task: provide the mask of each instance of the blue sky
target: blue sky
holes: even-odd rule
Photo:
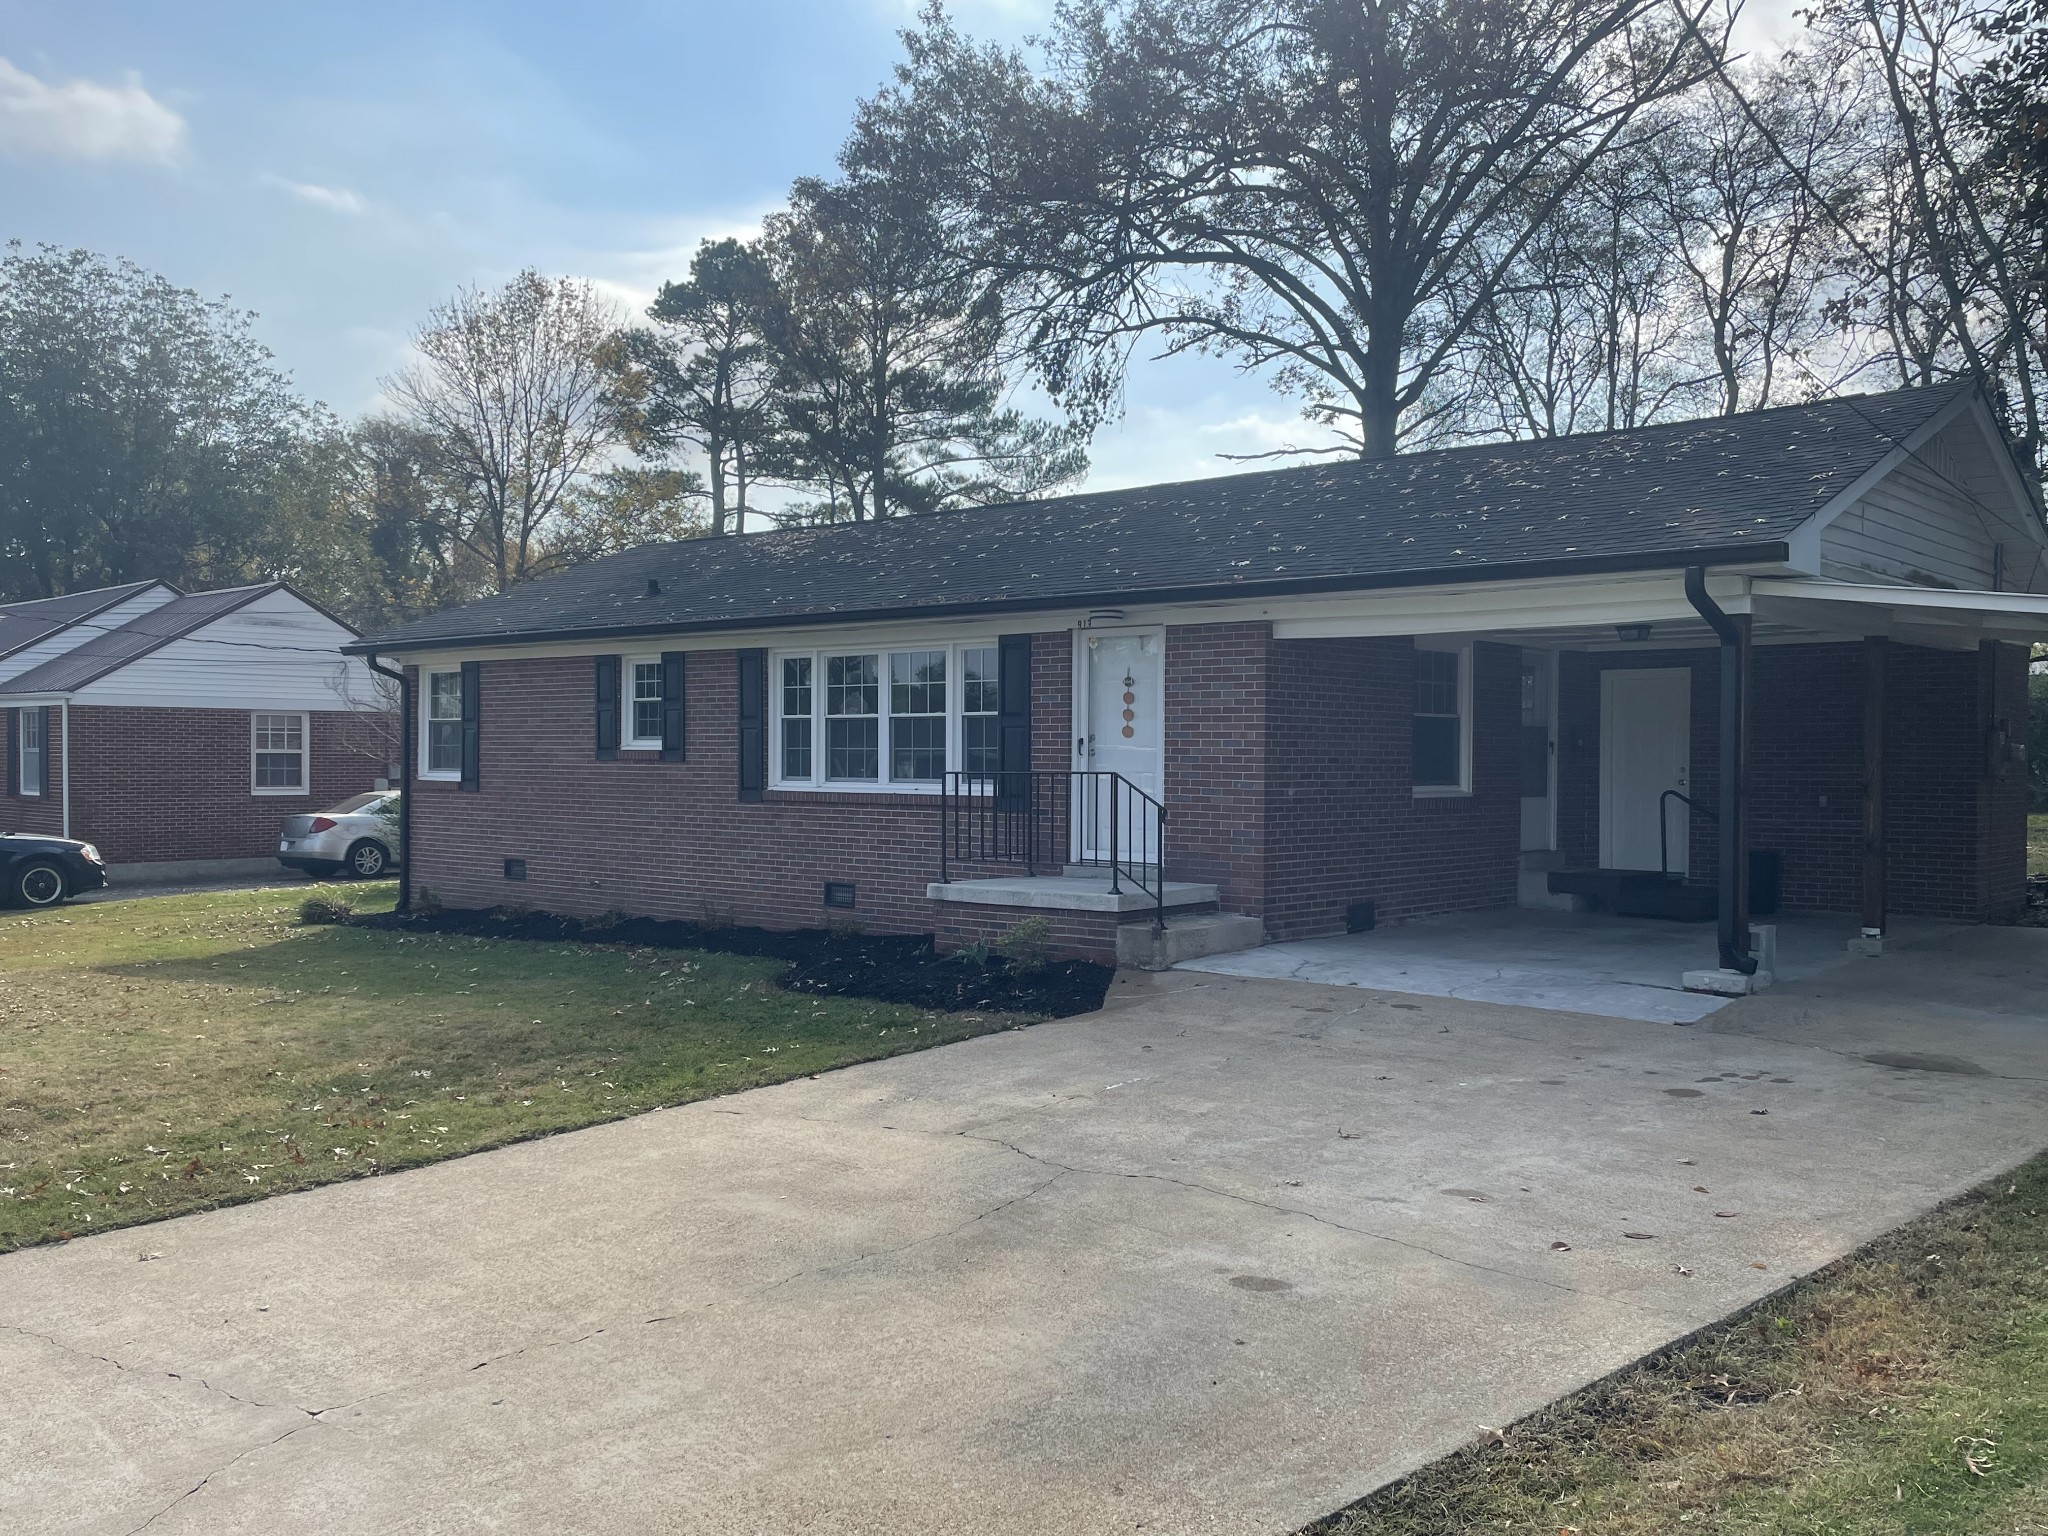
[[[349,416],[376,405],[379,379],[401,364],[411,328],[460,284],[496,284],[526,265],[589,278],[636,306],[682,269],[700,237],[749,232],[796,175],[828,172],[857,100],[885,81],[914,8],[902,0],[738,0],[734,3],[463,4],[460,0],[347,0],[347,4],[0,0],[0,236],[115,253],[258,314],[257,331],[306,392]],[[1097,437],[1091,485],[1106,486],[1227,471],[1217,455],[1316,440],[1288,402],[1217,360],[1190,359],[1136,370],[1124,420]],[[1043,19],[1041,0],[969,0],[954,9],[978,35],[1017,37]]]

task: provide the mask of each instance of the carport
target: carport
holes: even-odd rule
[[[1738,995],[1770,984],[1772,928],[1778,975],[1811,975],[1826,957],[1881,953],[1901,920],[2008,921],[2024,903],[2025,725],[2028,645],[2048,635],[2048,595],[1896,585],[1698,567],[1533,585],[1514,597],[1481,587],[1345,596],[1275,623],[1276,640],[1331,646],[1316,665],[1339,668],[1346,641],[1408,638],[1418,653],[1453,654],[1463,698],[1416,710],[1457,724],[1464,763],[1416,805],[1472,804],[1463,821],[1439,817],[1401,842],[1382,808],[1357,829],[1335,812],[1299,857],[1325,867],[1340,839],[1363,896],[1385,887],[1392,897],[1351,903],[1351,927],[1383,930],[1287,944],[1268,954],[1191,961],[1204,969],[1391,987],[1389,967],[1409,975],[1409,991],[1573,1007],[1620,1017],[1690,1020],[1712,1010],[1679,990]],[[1518,915],[1439,920],[1430,914],[1505,904],[1511,893],[1472,871],[1520,780]],[[1446,870],[1439,892],[1379,874],[1418,863]],[[1513,667],[1521,674],[1519,719],[1497,680]]]

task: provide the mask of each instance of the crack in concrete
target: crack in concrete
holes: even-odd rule
[[[312,1426],[312,1419],[308,1423],[298,1425],[260,1444],[246,1447],[220,1466],[209,1472],[190,1488],[181,1493],[153,1513],[139,1525],[129,1532],[127,1536],[137,1536],[161,1518],[208,1486],[214,1478],[223,1474],[248,1456],[270,1448]]]
[[[165,1367],[132,1365],[111,1356],[96,1353],[49,1334],[12,1324],[0,1325],[18,1336],[34,1339],[78,1357],[106,1364],[124,1373],[157,1376],[167,1379],[196,1385],[206,1391],[242,1405],[273,1411],[291,1411],[303,1414],[309,1419],[317,1419],[339,1407],[352,1406],[347,1403],[320,1409],[309,1409],[294,1403],[273,1403],[242,1396],[213,1384],[207,1379],[188,1375]]]
[[[1658,1317],[1670,1315],[1660,1309],[1604,1292],[1590,1291],[1543,1278],[1494,1267],[1438,1250],[1425,1244],[1341,1222],[1302,1208],[1292,1207],[1204,1184],[1156,1173],[1079,1167],[1036,1154],[1002,1139],[962,1132],[952,1133],[965,1138],[995,1144],[1040,1165],[1079,1175],[1166,1183],[1284,1215],[1298,1217],[1351,1234],[1420,1252],[1454,1265],[1574,1295],[1612,1302]]]

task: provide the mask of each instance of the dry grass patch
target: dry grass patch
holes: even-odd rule
[[[2048,1536],[2048,1167],[2046,1158],[1892,1235],[1696,1340],[1597,1385],[1310,1528],[1318,1536],[1668,1536],[1675,1532],[1766,1536]]]

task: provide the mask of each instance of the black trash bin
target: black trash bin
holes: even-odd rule
[[[1780,851],[1753,849],[1748,854],[1749,912],[1752,917],[1776,916],[1780,907],[1783,867],[1783,857]]]

